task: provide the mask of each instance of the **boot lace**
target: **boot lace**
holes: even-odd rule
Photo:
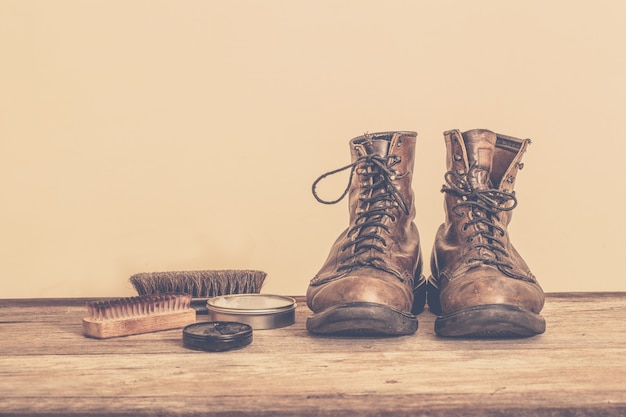
[[[379,255],[386,253],[387,241],[380,233],[382,229],[389,235],[390,230],[388,225],[383,221],[388,217],[393,223],[397,220],[391,209],[398,208],[405,214],[409,215],[409,207],[394,180],[403,178],[407,173],[400,174],[392,168],[401,162],[401,157],[394,155],[384,157],[377,155],[366,155],[345,166],[321,175],[312,185],[312,192],[317,201],[324,204],[335,204],[342,200],[349,192],[355,172],[362,177],[361,189],[355,222],[354,226],[349,229],[347,235],[351,239],[341,248],[342,252],[352,249],[351,253],[337,269],[342,270],[358,267],[372,267],[384,270],[396,274],[385,267],[385,259]],[[329,176],[350,169],[350,174],[347,186],[339,198],[332,200],[324,200],[317,194],[317,186],[320,181]]]
[[[485,189],[477,189],[471,186],[465,176],[454,171],[450,171],[445,174],[446,183],[441,191],[455,196],[460,201],[451,208],[453,213],[460,217],[464,215],[462,208],[468,208],[474,216],[461,226],[465,232],[472,226],[476,226],[473,232],[467,237],[467,241],[470,245],[470,253],[481,254],[482,248],[482,256],[471,256],[465,261],[469,263],[480,263],[493,266],[506,275],[515,279],[528,280],[525,276],[515,273],[515,269],[509,260],[510,256],[502,239],[507,235],[505,229],[498,225],[500,221],[500,213],[513,210],[517,205],[517,199],[514,193],[507,192],[491,188]]]

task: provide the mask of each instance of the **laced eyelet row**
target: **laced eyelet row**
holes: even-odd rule
[[[464,173],[458,171],[448,171],[445,176],[446,184],[442,187],[442,191],[456,196],[456,203],[451,207],[451,211],[459,217],[469,216],[469,212],[473,215],[459,227],[463,233],[467,233],[473,225],[474,228],[470,235],[465,238],[466,242],[471,245],[469,253],[479,253],[485,251],[481,256],[469,256],[465,262],[469,264],[478,263],[494,266],[507,275],[519,279],[524,279],[513,272],[514,268],[509,261],[510,257],[505,244],[502,240],[506,235],[505,230],[497,224],[500,220],[500,212],[513,210],[518,203],[514,193],[493,189],[475,189],[470,186]]]
[[[401,163],[401,158],[395,154],[384,157],[377,155],[366,155],[360,157],[353,163],[321,175],[313,184],[312,191],[316,200],[324,204],[336,204],[348,194],[355,172],[359,177],[360,192],[358,206],[355,213],[356,217],[354,226],[348,231],[347,235],[350,239],[340,250],[343,254],[351,249],[352,252],[339,267],[340,270],[361,266],[377,267],[385,262],[383,256],[388,246],[387,241],[382,234],[389,234],[390,230],[384,219],[396,224],[398,219],[392,210],[399,209],[405,214],[409,214],[409,206],[400,192],[401,188],[395,181],[404,177],[408,173],[401,173],[393,167]],[[343,193],[336,200],[325,200],[319,197],[316,189],[319,182],[326,177],[350,169],[350,175],[347,186]]]

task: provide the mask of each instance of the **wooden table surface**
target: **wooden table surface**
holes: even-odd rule
[[[420,327],[416,335],[394,338],[325,338],[309,335],[303,326],[309,311],[300,297],[294,325],[280,329],[255,331],[253,344],[241,350],[214,353],[184,349],[181,329],[107,340],[88,339],[82,335],[81,318],[86,315],[85,299],[42,299],[0,300],[0,415],[152,416],[241,415],[268,416],[515,416],[626,416],[626,293],[576,293],[572,294],[548,294],[544,315],[547,321],[547,333],[533,338],[512,340],[453,340],[436,337],[433,330],[434,316],[428,312],[420,314]]]

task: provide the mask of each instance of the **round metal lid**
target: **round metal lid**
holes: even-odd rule
[[[278,313],[295,309],[296,305],[296,299],[289,297],[276,295],[262,294],[234,294],[215,297],[208,299],[207,304],[207,308],[213,311],[227,313],[248,314],[252,315]]]

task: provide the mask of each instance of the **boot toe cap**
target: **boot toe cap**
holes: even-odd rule
[[[408,286],[395,279],[386,279],[374,276],[349,276],[337,279],[318,286],[309,286],[307,293],[307,302],[310,309],[316,313],[339,305],[353,303],[371,303],[384,305],[399,311],[407,312],[411,311],[413,296]]]
[[[508,305],[518,307],[537,314],[542,310],[544,302],[544,293],[538,284],[511,278],[506,276],[495,274],[484,275],[477,274],[474,276],[468,275],[457,278],[451,281],[442,290],[440,295],[441,309],[444,314],[483,305]]]

